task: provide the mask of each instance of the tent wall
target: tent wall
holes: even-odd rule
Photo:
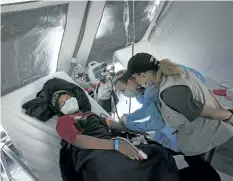
[[[6,12],[1,15],[2,20],[1,29],[1,78],[2,86],[1,91],[2,95],[12,91],[34,80],[56,71],[58,55],[59,55],[60,47],[65,28],[68,5],[63,3],[58,5],[36,8],[38,9],[28,9],[22,11],[21,7],[26,8],[21,5],[11,5],[7,10],[7,6],[2,9]],[[17,6],[21,11],[14,11]]]
[[[62,2],[58,1],[54,2],[30,2],[23,4],[4,5],[1,9],[2,26],[1,30],[1,48],[2,54],[1,59],[1,63],[2,77],[1,75],[2,86],[1,91],[2,95],[6,94],[42,77],[56,71],[69,71],[70,65],[75,47],[76,43],[78,39],[85,12],[87,1],[78,1]],[[93,1],[90,8],[90,12],[87,21],[88,21],[85,32],[82,44],[78,53],[80,58],[79,60],[85,63],[89,55],[91,47],[101,19],[105,1]]]
[[[162,57],[166,57],[178,63],[184,64],[193,67],[216,80],[226,86],[233,87],[233,38],[232,34],[233,32],[233,2],[209,2],[195,1],[181,2],[175,1],[177,2],[166,2],[162,12],[157,20],[157,23],[150,37],[150,41],[157,51]]]

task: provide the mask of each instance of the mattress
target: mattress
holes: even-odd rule
[[[46,122],[42,122],[36,119],[26,115],[21,107],[22,104],[36,97],[37,92],[42,89],[43,86],[46,81],[55,77],[64,79],[70,82],[75,83],[65,72],[57,72],[57,73],[49,75],[34,82],[22,88],[4,96],[1,98],[2,108],[2,124],[5,129],[10,136],[12,141],[16,148],[20,150],[35,174],[40,181],[62,181],[60,174],[59,163],[60,139],[57,134],[55,129],[56,125],[57,118],[56,116],[52,118]],[[105,110],[93,99],[87,94],[88,97],[92,106],[92,111],[97,114],[103,113],[109,116]]]

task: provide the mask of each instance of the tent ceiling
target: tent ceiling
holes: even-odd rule
[[[94,41],[92,47],[88,60],[88,62],[93,61],[102,62],[102,61],[110,63],[112,62],[113,53],[117,50],[126,47],[126,35],[123,20],[124,1],[107,1],[104,10],[102,18]],[[136,42],[142,39],[150,23],[154,16],[158,1],[135,1],[135,24]],[[133,20],[132,8],[133,6],[132,1],[129,1],[130,14],[129,35],[129,42],[133,40],[132,37],[133,35],[132,30],[132,18]]]
[[[26,3],[36,1],[34,0],[1,0],[0,4],[2,5],[13,4],[22,3]]]

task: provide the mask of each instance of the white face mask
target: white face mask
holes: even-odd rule
[[[66,100],[65,104],[62,106],[61,111],[63,114],[68,115],[66,114],[71,114],[76,112],[79,111],[79,106],[76,98],[72,97],[70,99]]]
[[[135,97],[136,97],[138,93],[136,91],[132,91],[127,90],[122,94],[125,96],[130,98]]]

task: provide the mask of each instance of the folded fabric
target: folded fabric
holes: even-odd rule
[[[63,90],[72,93],[76,98],[78,100],[80,109],[84,110],[85,111],[89,111],[91,110],[91,106],[88,98],[83,89],[78,86],[77,85],[58,78],[54,78],[49,80],[48,80],[44,85],[42,89],[37,93],[36,98],[30,101],[29,101],[22,105],[22,108],[26,110],[25,114],[30,115],[28,116],[34,117],[44,122],[48,120],[55,115],[60,115],[60,113],[55,111],[51,104],[52,96],[56,91]]]

